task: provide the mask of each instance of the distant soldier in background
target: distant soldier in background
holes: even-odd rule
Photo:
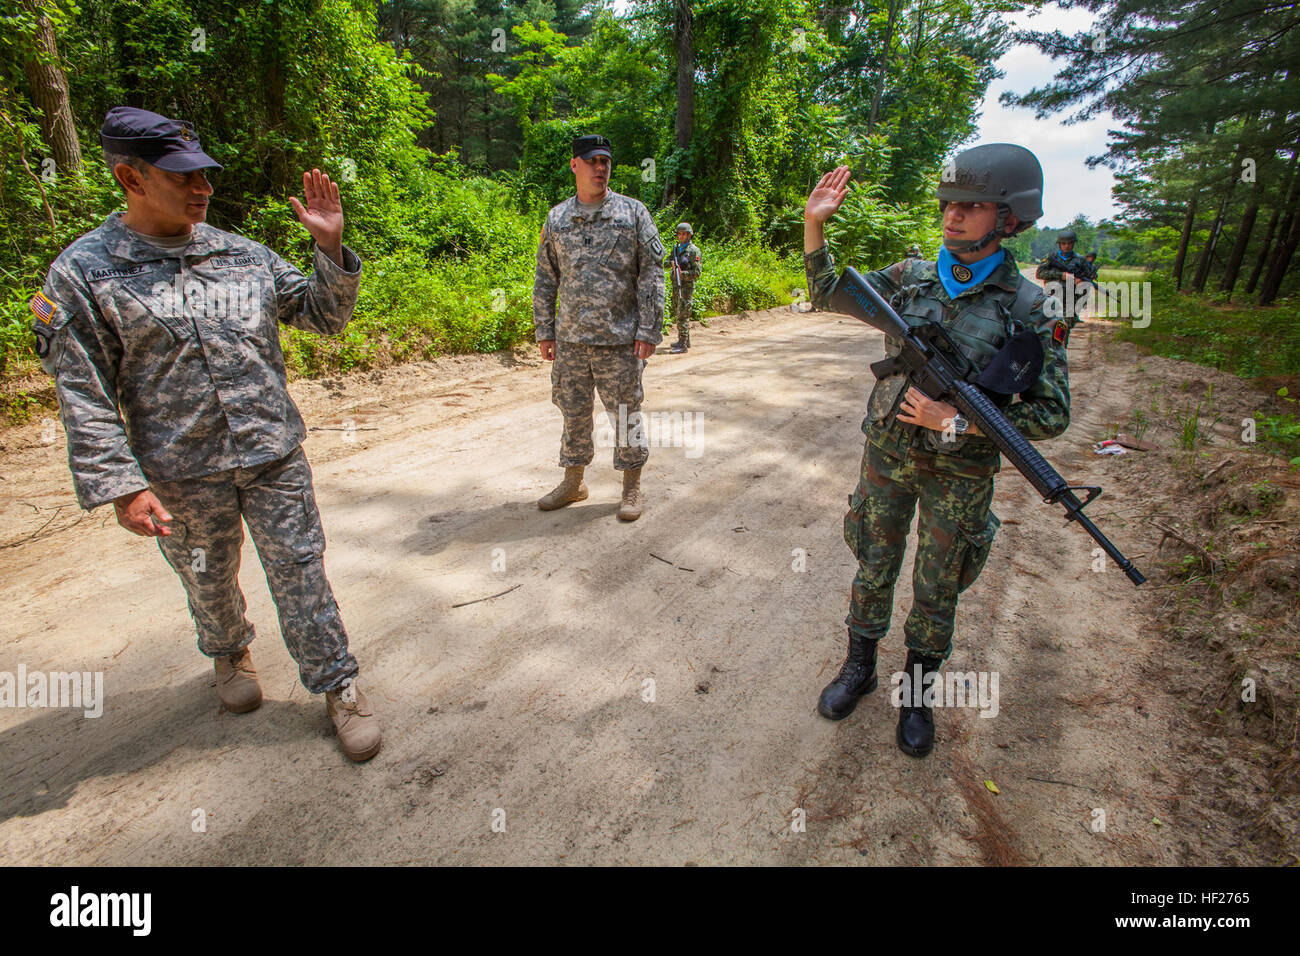
[[[922,260],[922,252],[918,244],[913,244],[908,247],[906,260]]]
[[[1095,282],[1098,276],[1099,268],[1096,263],[1097,253],[1094,251],[1088,253],[1085,257],[1089,270],[1088,279]]]
[[[593,431],[594,389],[615,423],[614,467],[624,475],[619,520],[635,521],[644,510],[639,481],[649,450],[641,415],[643,369],[662,337],[664,307],[663,246],[649,211],[640,201],[608,189],[613,150],[604,135],[586,135],[573,140],[570,167],[575,177],[576,194],[552,208],[548,213],[537,251],[533,300],[535,336],[543,358],[552,362],[552,399],[564,416],[559,465],[565,469],[563,482],[537,502],[540,510],[553,510],[589,497],[582,473],[594,458]]]
[[[689,223],[683,222],[676,227],[677,242],[664,260],[664,266],[672,270],[672,291],[670,314],[675,320],[679,339],[669,350],[670,354],[686,353],[689,347],[689,325],[693,309],[693,292],[695,283],[702,273],[702,255],[698,247],[692,242],[693,230]]]
[[[1035,272],[1039,280],[1062,283],[1065,302],[1071,304],[1064,316],[1070,329],[1083,319],[1074,311],[1073,304],[1082,296],[1076,289],[1077,284],[1090,282],[1092,278],[1091,267],[1083,257],[1073,251],[1078,237],[1073,229],[1065,229],[1057,237],[1057,249],[1043,259]]]
[[[254,541],[277,609],[282,635],[307,690],[324,696],[344,754],[358,762],[374,756],[382,742],[378,720],[355,683],[358,671],[323,564],[324,537],[303,442],[305,425],[286,388],[286,369],[278,338],[280,323],[323,334],[342,332],[352,315],[359,291],[361,261],[341,241],[344,222],[338,187],[317,169],[303,175],[305,205],[290,197],[295,213],[316,242],[310,278],[261,244],[205,224],[211,187],[203,170],[221,167],[202,150],[194,126],[137,108],[117,107],[108,112],[100,135],[105,159],[126,196],[126,208],[67,247],[51,266],[42,291],[31,302],[37,351],[44,369],[54,377],[78,503],[88,510],[112,501],[119,524],[136,535],[153,537],[185,588],[201,651],[214,660],[218,694],[226,709],[239,714],[261,706],[262,693],[248,648],[255,635],[237,579],[245,522]]]

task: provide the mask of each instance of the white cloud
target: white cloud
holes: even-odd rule
[[[1033,47],[1023,44],[1012,47],[997,63],[1006,75],[991,85],[981,108],[982,112],[976,144],[987,142],[1014,142],[1035,152],[1044,170],[1044,216],[1039,225],[1061,227],[1080,212],[1094,220],[1116,215],[1121,207],[1110,198],[1114,178],[1109,168],[1088,169],[1085,159],[1105,152],[1109,129],[1116,123],[1108,111],[1087,121],[1068,126],[1061,122],[1061,116],[1043,120],[1035,119],[1032,110],[1004,107],[997,101],[1005,89],[1021,94],[1044,84],[1069,63],[1066,59],[1053,60]],[[1073,33],[1091,26],[1092,16],[1085,11],[1065,11],[1053,4],[1043,8],[1038,16],[1019,15],[1011,20],[1016,26]]]

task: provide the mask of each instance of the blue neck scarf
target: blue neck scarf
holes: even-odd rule
[[[938,275],[943,287],[950,297],[954,299],[962,293],[984,282],[1002,263],[1006,253],[1000,248],[992,254],[969,265],[962,263],[944,246],[940,251],[937,263]]]

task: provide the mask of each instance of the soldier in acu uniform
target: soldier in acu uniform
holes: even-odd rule
[[[635,521],[644,510],[639,478],[649,451],[641,416],[643,368],[661,340],[664,309],[663,247],[650,213],[641,202],[608,189],[613,150],[605,136],[591,135],[574,139],[570,167],[575,176],[576,195],[553,207],[547,215],[537,254],[533,300],[535,335],[543,358],[552,362],[552,398],[563,414],[564,424],[559,463],[565,470],[563,482],[537,502],[541,510],[552,510],[589,497],[582,473],[594,458],[593,431],[593,392],[597,390],[615,429],[614,468],[624,474],[619,519]]]
[[[100,134],[106,160],[126,195],[127,207],[69,246],[51,266],[42,291],[32,301],[37,352],[46,371],[54,376],[77,499],[86,510],[112,501],[120,524],[138,535],[155,537],[164,556],[183,582],[202,653],[214,659],[219,697],[231,712],[258,708],[263,698],[248,648],[255,635],[237,580],[244,521],[254,539],[277,609],[283,637],[308,691],[324,694],[344,752],[354,760],[370,759],[380,748],[379,722],[355,682],[358,671],[323,565],[324,538],[308,463],[301,447],[305,426],[289,394],[278,334],[280,322],[327,335],[342,331],[353,314],[362,264],[341,242],[343,219],[338,189],[319,169],[303,176],[305,205],[292,197],[294,210],[317,244],[310,279],[263,245],[204,223],[212,189],[202,170],[221,167],[202,150],[194,127],[144,110],[119,107],[109,111]]]
[[[913,516],[919,507],[918,544],[913,576],[913,605],[904,626],[909,686],[923,689],[937,679],[939,667],[951,652],[958,595],[980,575],[1000,521],[992,514],[993,476],[1000,468],[999,451],[952,407],[905,386],[906,379],[888,359],[873,369],[879,375],[862,428],[866,436],[860,480],[844,520],[845,539],[859,560],[847,621],[849,646],[845,666],[820,695],[818,712],[835,721],[850,715],[861,696],[876,688],[877,644],[889,631],[895,586]],[[1069,405],[1064,323],[1044,316],[1042,289],[1022,277],[1013,258],[999,245],[1041,216],[1042,171],[1033,154],[1017,145],[991,144],[965,151],[955,159],[955,181],[942,181],[937,192],[943,216],[943,247],[937,262],[906,260],[864,276],[911,325],[939,321],[976,370],[985,370],[1018,331],[1039,338],[1045,355],[1040,374],[1003,411],[1029,440],[1057,436],[1067,428]],[[837,276],[822,228],[846,197],[849,169],[842,167],[822,177],[805,210],[805,265],[814,304],[823,309]],[[920,692],[904,694],[896,738],[901,750],[922,757],[933,748],[934,719]],[[900,344],[886,337],[887,356],[897,356]]]
[[[683,222],[676,227],[677,242],[664,262],[664,266],[671,269],[673,277],[670,313],[675,319],[679,340],[669,349],[670,354],[678,354],[689,350],[689,325],[693,309],[693,295],[694,285],[702,273],[702,253],[692,241],[693,229],[689,223]]]

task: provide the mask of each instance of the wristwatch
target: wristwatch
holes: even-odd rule
[[[951,420],[954,432],[959,435],[965,434],[969,428],[969,423],[967,419],[959,413],[953,415]]]

